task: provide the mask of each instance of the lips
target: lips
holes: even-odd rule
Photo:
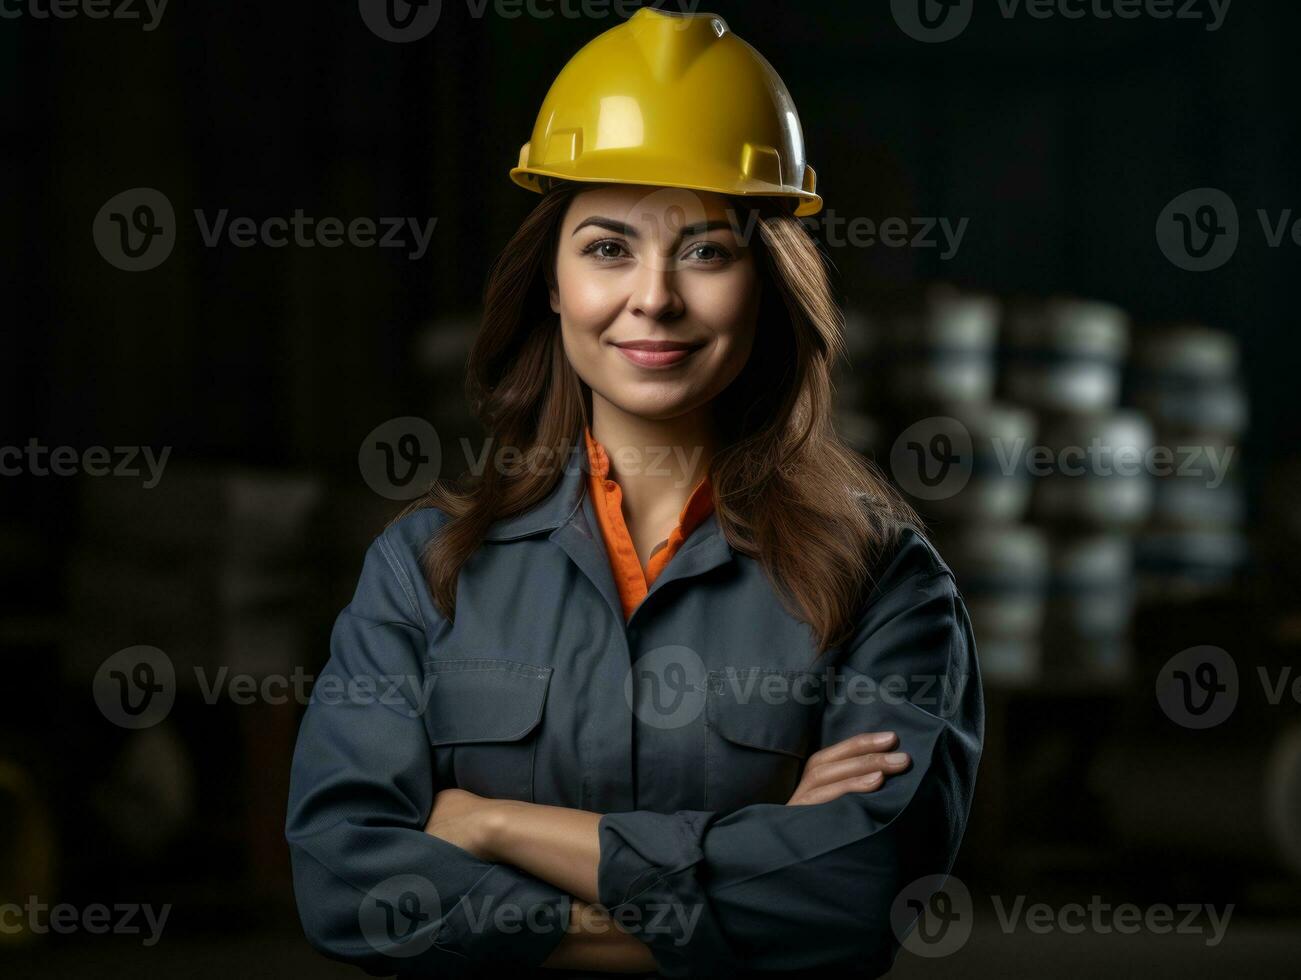
[[[677,341],[633,340],[614,344],[622,355],[635,365],[646,368],[659,368],[673,366],[682,362],[705,344]]]

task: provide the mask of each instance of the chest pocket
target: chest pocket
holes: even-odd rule
[[[483,796],[532,802],[534,767],[539,725],[543,719],[552,667],[495,659],[428,660],[426,665],[433,685],[424,718],[433,753],[437,789],[456,786]]]
[[[813,672],[752,667],[727,667],[708,672],[706,702],[706,809],[725,812],[754,803],[785,803],[798,785],[806,758],[812,753],[822,706],[821,676]]]

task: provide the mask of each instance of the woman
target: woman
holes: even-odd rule
[[[917,878],[948,873],[965,825],[984,731],[972,627],[951,574],[904,501],[835,435],[830,416],[830,370],[841,349],[841,322],[818,250],[796,217],[820,208],[789,94],[768,64],[712,14],[676,16],[645,8],[580,51],[553,85],[513,178],[545,195],[493,267],[469,371],[469,394],[489,434],[490,465],[459,488],[438,485],[371,544],[353,602],[340,614],[295,754],[287,830],[304,930],[319,950],[377,973],[474,975],[503,968],[543,976],[655,973],[672,976],[888,970],[899,942],[896,897]]]

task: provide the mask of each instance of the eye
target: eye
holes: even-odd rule
[[[594,255],[599,261],[613,261],[629,254],[622,243],[613,239],[603,239],[591,243],[582,250],[582,255]],[[618,250],[613,255],[607,249]]]
[[[733,258],[730,254],[720,246],[713,243],[703,242],[694,245],[689,249],[687,255],[701,264],[719,264]]]

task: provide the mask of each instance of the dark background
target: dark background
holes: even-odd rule
[[[434,31],[409,45],[387,42],[365,27],[355,3],[171,4],[154,31],[128,19],[0,19],[5,93],[0,103],[0,266],[6,279],[0,445],[171,447],[160,487],[145,491],[137,478],[17,475],[0,478],[1,762],[27,775],[0,787],[0,904],[40,887],[50,902],[173,902],[162,944],[146,950],[134,936],[0,936],[17,975],[249,974],[346,971],[314,956],[298,933],[281,837],[287,764],[299,707],[212,702],[183,685],[167,723],[142,736],[108,724],[92,698],[92,677],[104,657],[137,643],[161,646],[181,664],[232,665],[260,677],[323,663],[330,622],[351,592],[365,544],[401,505],[371,492],[358,469],[358,449],[373,428],[397,416],[427,416],[444,432],[461,432],[458,360],[490,262],[537,199],[507,179],[550,81],[572,53],[618,17],[520,15],[475,17],[449,0]],[[1264,754],[1297,706],[1262,707],[1255,665],[1294,663],[1299,637],[1291,517],[1301,406],[1296,394],[1295,241],[1268,248],[1255,209],[1301,209],[1295,49],[1301,17],[1292,3],[1237,0],[1216,32],[1196,20],[1000,17],[996,3],[981,3],[964,35],[945,44],[918,44],[895,25],[887,3],[719,1],[708,5],[774,64],[795,97],[821,195],[839,215],[969,218],[964,245],[947,261],[933,248],[828,248],[846,304],[869,315],[881,296],[938,279],[1001,297],[1077,294],[1118,304],[1138,323],[1195,319],[1236,339],[1251,417],[1241,445],[1253,563],[1230,587],[1182,604],[1151,603],[1134,618],[1134,673],[1126,683],[1061,689],[1035,684],[991,691],[991,737],[961,875],[973,892],[1065,904],[1099,894],[1140,903],[1235,903],[1226,941],[1211,949],[1197,936],[1002,933],[988,901],[978,898],[974,939],[953,957],[928,961],[903,952],[896,973],[1172,973],[1186,962],[1222,976],[1296,961],[1299,868],[1276,852],[1254,806]],[[234,216],[437,217],[429,252],[413,261],[402,248],[205,246],[192,214],[225,209]],[[1231,647],[1255,707],[1208,734],[1153,720],[1154,671],[1173,653],[1202,642]],[[1180,192],[1218,187],[1238,203],[1243,239],[1230,262],[1206,274],[1177,269],[1156,246],[1156,215]],[[109,198],[137,186],[161,190],[178,215],[176,248],[157,269],[124,273],[97,252],[91,224]],[[1167,828],[1170,847],[1131,841],[1099,781]],[[259,483],[298,502],[267,531],[235,488]],[[1105,738],[1147,768],[1095,769]],[[249,580],[268,583],[266,594],[231,598]],[[1196,783],[1155,779],[1186,768]]]

